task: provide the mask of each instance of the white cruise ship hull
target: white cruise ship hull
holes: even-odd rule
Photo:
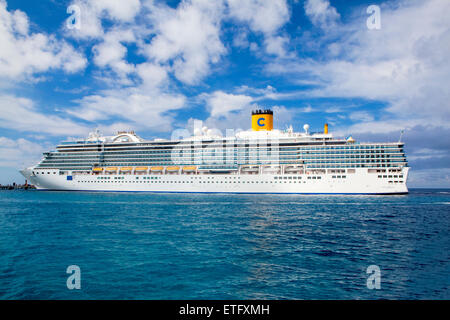
[[[21,171],[25,178],[39,190],[86,191],[119,192],[207,193],[240,193],[283,194],[405,194],[409,192],[406,183],[409,167],[404,167],[401,173],[390,174],[369,173],[366,168],[356,169],[354,173],[339,176],[335,174],[295,174],[290,175],[258,174],[222,174],[202,174],[198,175],[180,174],[170,174],[160,175],[154,174],[140,175],[126,174],[102,175],[90,174],[60,175],[59,170],[45,169],[35,174],[32,168]]]

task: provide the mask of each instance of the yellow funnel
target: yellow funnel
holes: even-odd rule
[[[252,112],[252,130],[255,131],[269,131],[273,130],[273,111],[269,110],[256,110]]]
[[[328,125],[329,124],[325,123],[324,128],[324,134],[328,134]]]

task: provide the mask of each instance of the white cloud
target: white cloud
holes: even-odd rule
[[[260,0],[227,0],[230,16],[238,20],[239,21],[247,23],[252,31],[257,32],[261,32],[267,35],[271,35],[277,32],[290,18],[289,10],[285,0],[272,0],[268,1]]]
[[[94,61],[96,65],[102,68],[109,67],[119,75],[124,76],[134,71],[134,66],[126,61],[127,47],[121,43],[130,43],[135,41],[135,36],[131,30],[113,30],[105,34],[103,42],[93,47],[94,57]]]
[[[354,121],[362,121],[367,122],[372,121],[374,120],[374,116],[368,112],[366,111],[354,111],[356,112],[352,112],[349,116],[350,119]]]
[[[412,168],[409,174],[408,181],[408,187],[433,188],[441,187],[444,188],[448,188],[450,185],[450,169],[446,168],[438,169],[429,169],[415,170]]]
[[[313,46],[310,42],[312,38],[304,37],[300,43],[315,53],[304,59],[290,57],[290,61],[274,62],[266,69],[271,73],[289,76],[293,83],[310,82],[312,87],[302,90],[301,97],[305,98],[318,97],[361,98],[373,101],[378,101],[386,105],[384,109],[367,112],[353,108],[352,112],[345,113],[346,118],[357,122],[351,125],[338,120],[331,132],[338,136],[353,135],[356,139],[364,141],[398,141],[401,130],[406,129],[402,140],[406,142],[408,157],[412,169],[408,185],[413,186],[449,186],[449,169],[436,169],[430,182],[430,172],[427,168],[447,168],[448,164],[450,146],[443,137],[447,136],[450,129],[450,91],[447,86],[450,81],[450,32],[450,19],[450,2],[443,0],[422,1],[414,0],[391,2],[381,5],[382,26],[380,30],[368,30],[364,23],[368,16],[359,12],[354,14],[351,21],[346,24],[338,22],[339,15],[327,5],[322,7],[329,9],[313,11],[310,7],[309,16],[317,26],[328,31],[320,38],[316,38]],[[441,151],[439,156],[434,156],[427,159],[414,155],[418,147]],[[326,108],[325,112],[341,112],[346,110],[332,108]]]
[[[318,26],[325,29],[335,26],[340,17],[340,16],[336,9],[330,5],[330,0],[307,0],[304,6],[306,14],[314,25]]]
[[[181,81],[187,84],[193,84],[197,83],[209,73],[211,64],[217,63],[226,50],[220,39],[220,27],[222,15],[222,6],[220,2],[201,0],[194,0],[190,1],[182,1],[175,10],[167,6],[150,6],[151,13],[149,17],[154,25],[154,33],[156,34],[149,45],[144,45],[143,50],[147,57],[159,63],[163,64],[172,62],[172,68],[176,78]]]
[[[34,104],[31,100],[10,95],[0,95],[0,127],[20,131],[46,133],[53,135],[84,134],[88,132],[87,128],[72,121],[55,115],[41,113],[35,108]]]
[[[88,95],[76,101],[80,107],[65,111],[72,116],[94,123],[106,132],[110,133],[119,129],[139,129],[150,130],[160,132],[166,132],[170,130],[174,121],[172,112],[184,107],[186,99],[184,95],[175,93],[170,90],[170,81],[166,67],[162,66],[158,63],[144,62],[133,67],[133,81],[131,86],[125,86],[121,83],[116,87],[109,89],[101,90],[94,94]],[[116,56],[112,55],[103,57],[105,62],[112,61],[121,61],[122,57],[120,54]],[[106,121],[115,121],[109,125],[103,124]]]
[[[232,111],[240,110],[249,105],[253,100],[253,98],[249,96],[240,94],[234,94],[226,93],[222,91],[216,91],[211,94],[206,94],[202,97],[206,100],[208,108],[210,111],[211,116],[215,117],[221,115],[227,114]]]
[[[0,56],[0,78],[14,79],[19,81],[32,76],[37,73],[47,72],[51,69],[61,69],[70,74],[85,68],[87,62],[83,55],[79,53],[71,46],[65,42],[42,33],[29,33],[29,21],[27,16],[24,12],[17,10],[11,13],[7,9],[7,5],[4,0],[0,0],[0,41],[1,45]]]
[[[0,137],[0,166],[13,168],[24,167],[34,164],[42,157],[42,153],[46,150],[39,144],[34,143],[28,140],[21,138],[15,140],[8,138],[4,137]]]
[[[328,58],[322,55],[316,59],[291,59],[291,62],[273,63],[268,68],[268,72],[288,74],[294,79],[310,79],[319,83],[314,88],[304,92],[304,96],[323,97],[344,97],[349,98],[358,97],[386,102],[388,106],[386,110],[390,115],[406,121],[414,119],[423,123],[433,123],[438,119],[450,119],[450,91],[447,86],[450,81],[450,35],[448,31],[450,27],[450,1],[438,0],[416,1],[401,1],[382,6],[381,13],[383,22],[380,30],[368,30],[362,20],[366,19],[365,14],[345,25],[336,26],[335,34],[341,34],[339,38],[331,40],[344,50],[339,55]],[[326,35],[321,39],[317,39],[318,44],[327,45],[330,40]]]
[[[343,109],[341,107],[333,106],[331,107],[329,107],[324,110],[326,114],[327,113],[338,113],[343,112]]]
[[[122,24],[131,23],[139,12],[141,8],[141,4],[139,0],[76,0],[70,3],[79,7],[80,9],[80,28],[67,28],[67,25],[64,26],[66,33],[75,38],[82,39],[93,39],[102,37],[105,32],[102,23],[102,19],[109,19],[118,24]]]
[[[254,33],[262,33],[264,36],[264,47],[266,53],[280,57],[286,56],[286,48],[289,42],[288,36],[281,36],[277,35],[282,26],[289,21],[290,15],[288,6],[285,0],[273,0],[269,1],[259,0],[227,0],[229,14],[229,18],[246,24]],[[256,53],[260,53],[255,49],[256,43],[249,44],[246,38],[239,37],[235,38],[235,45],[249,47]]]
[[[223,21],[229,20],[240,21],[246,25],[254,32],[264,33],[264,47],[267,53],[281,57],[285,56],[289,37],[277,35],[279,30],[289,19],[289,10],[285,0],[268,1],[252,0],[241,1],[227,0],[214,1],[200,0],[183,0],[174,8],[164,4],[151,1],[142,1],[142,7],[139,1],[112,1],[100,0],[94,1],[76,0],[71,3],[81,7],[81,29],[65,30],[75,38],[103,40],[94,47],[94,61],[99,68],[108,68],[119,75],[118,82],[123,82],[124,78],[131,77],[134,70],[132,65],[127,62],[127,52],[126,43],[133,43],[137,45],[139,54],[145,55],[148,63],[158,64],[185,84],[192,85],[200,83],[210,72],[214,64],[220,68],[219,61],[226,54],[227,50],[221,40],[221,29]],[[235,46],[255,48],[255,43],[250,44],[246,38],[248,28],[242,25],[241,36],[235,38]],[[109,23],[108,19],[114,22],[111,27],[101,26],[104,20]],[[121,16],[121,11],[127,14]]]
[[[100,69],[102,80],[114,88],[107,90],[102,90],[78,100],[79,108],[67,111],[70,115],[92,122],[115,121],[114,127],[132,124],[137,128],[149,128],[156,131],[166,131],[171,128],[172,111],[182,108],[185,103],[185,96],[173,93],[174,85],[172,76],[187,85],[197,84],[209,74],[212,67],[220,61],[227,51],[220,38],[223,19],[235,18],[249,24],[252,31],[265,33],[265,48],[270,54],[281,56],[285,54],[285,47],[289,40],[283,36],[276,35],[279,29],[289,18],[289,12],[285,1],[247,1],[243,5],[247,10],[256,10],[256,17],[248,11],[248,17],[237,11],[238,3],[231,1],[183,0],[174,8],[160,3],[156,4],[151,1],[142,1],[141,19],[136,19],[136,13],[128,16],[128,24],[118,20],[108,30],[101,25],[104,19],[117,19],[103,1],[93,3],[82,0],[72,2],[81,6],[82,10],[94,15],[93,19],[88,19],[87,29],[83,31],[83,20],[80,31],[71,30],[71,32],[82,32],[76,37],[83,38],[96,38],[102,41],[93,47],[94,62]],[[240,94],[229,94],[218,91],[203,96],[213,117],[227,114],[231,111],[236,111],[248,106],[254,98]],[[145,56],[146,61],[135,66],[127,62],[127,49],[126,44],[135,43],[138,49],[137,53]],[[108,71],[113,71],[117,76],[110,77]],[[242,28],[242,32],[246,34],[246,28]],[[239,13],[239,17],[232,16]]]
[[[167,70],[163,67],[157,64],[149,63],[142,63],[137,66],[137,73],[142,81],[142,87],[145,88],[150,88],[150,89],[162,87],[167,85],[169,79],[168,76]]]
[[[279,93],[273,86],[269,85],[263,88],[260,88],[250,87],[246,85],[242,85],[234,90],[238,93],[244,93],[248,95],[252,95],[254,97],[254,101],[267,100],[281,100],[285,98],[292,98],[291,93]]]
[[[79,9],[79,16],[76,15],[78,12],[72,12],[71,14],[64,23],[63,28],[66,35],[74,38],[81,39],[88,39],[97,38],[101,37],[104,33],[99,12],[92,7],[92,4],[85,0],[76,0],[71,3],[70,6],[76,6],[75,8]],[[69,19],[72,20],[73,24],[77,23],[79,24],[79,28],[68,27]],[[80,19],[76,21],[74,19]]]
[[[265,47],[266,52],[269,54],[275,55],[279,57],[285,57],[287,53],[286,52],[288,46],[289,40],[289,38],[284,36],[269,36],[271,37],[267,37],[264,41]]]
[[[218,90],[208,94],[205,93],[198,96],[200,101],[205,101],[210,115],[204,122],[209,127],[221,130],[224,135],[227,129],[246,130],[251,127],[251,114],[252,110],[270,108],[274,111],[277,128],[284,128],[292,118],[292,113],[284,106],[275,105],[270,106],[266,103],[262,106],[258,105],[258,101],[265,100],[276,100],[277,96],[276,89],[268,84],[265,88],[255,88],[244,85],[236,88],[232,94]],[[195,119],[190,119],[191,125]]]
[[[241,29],[237,29],[234,33],[233,40],[233,46],[240,48],[248,48],[250,44],[250,43],[248,40],[248,32],[243,28],[239,28]]]
[[[313,108],[312,107],[312,106],[308,104],[307,106],[300,109],[301,112],[306,113],[311,113],[317,111]]]
[[[21,35],[27,35],[29,30],[29,21],[27,15],[23,12],[19,10],[15,10],[12,14],[12,17],[13,29]]]
[[[219,130],[225,135],[227,129],[236,131],[243,130],[247,130],[251,129],[251,111],[260,108],[262,108],[255,104],[249,104],[236,111],[217,115],[215,116],[211,116],[205,120],[204,124],[209,128],[214,128]],[[284,129],[288,125],[289,125],[292,119],[292,113],[286,107],[282,106],[269,106],[274,112],[274,124],[276,129]]]
[[[68,110],[67,112],[74,116],[88,121],[95,122],[114,119],[123,119],[137,129],[147,129],[162,132],[168,132],[172,127],[173,118],[167,112],[179,109],[183,107],[185,102],[185,97],[181,95],[169,94],[156,90],[145,92],[140,88],[125,88],[118,90],[106,90],[102,91],[97,94],[83,97],[79,102],[80,107],[74,110]]]
[[[121,0],[91,0],[93,7],[98,11],[106,11],[110,18],[126,22],[132,21],[139,11],[141,7],[140,0],[129,0],[125,1]]]

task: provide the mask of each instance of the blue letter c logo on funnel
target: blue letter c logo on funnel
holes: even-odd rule
[[[258,126],[263,127],[265,126],[265,124],[260,122],[266,120],[263,118],[259,118],[257,121]]]

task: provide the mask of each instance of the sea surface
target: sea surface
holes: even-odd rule
[[[0,299],[450,299],[450,190],[417,190],[401,196],[338,196],[186,194],[110,193],[16,191],[0,191]],[[66,283],[69,276],[66,271],[70,265],[79,265],[81,276],[81,290],[68,290]],[[367,269],[371,264],[380,268],[380,289],[369,289]]]

